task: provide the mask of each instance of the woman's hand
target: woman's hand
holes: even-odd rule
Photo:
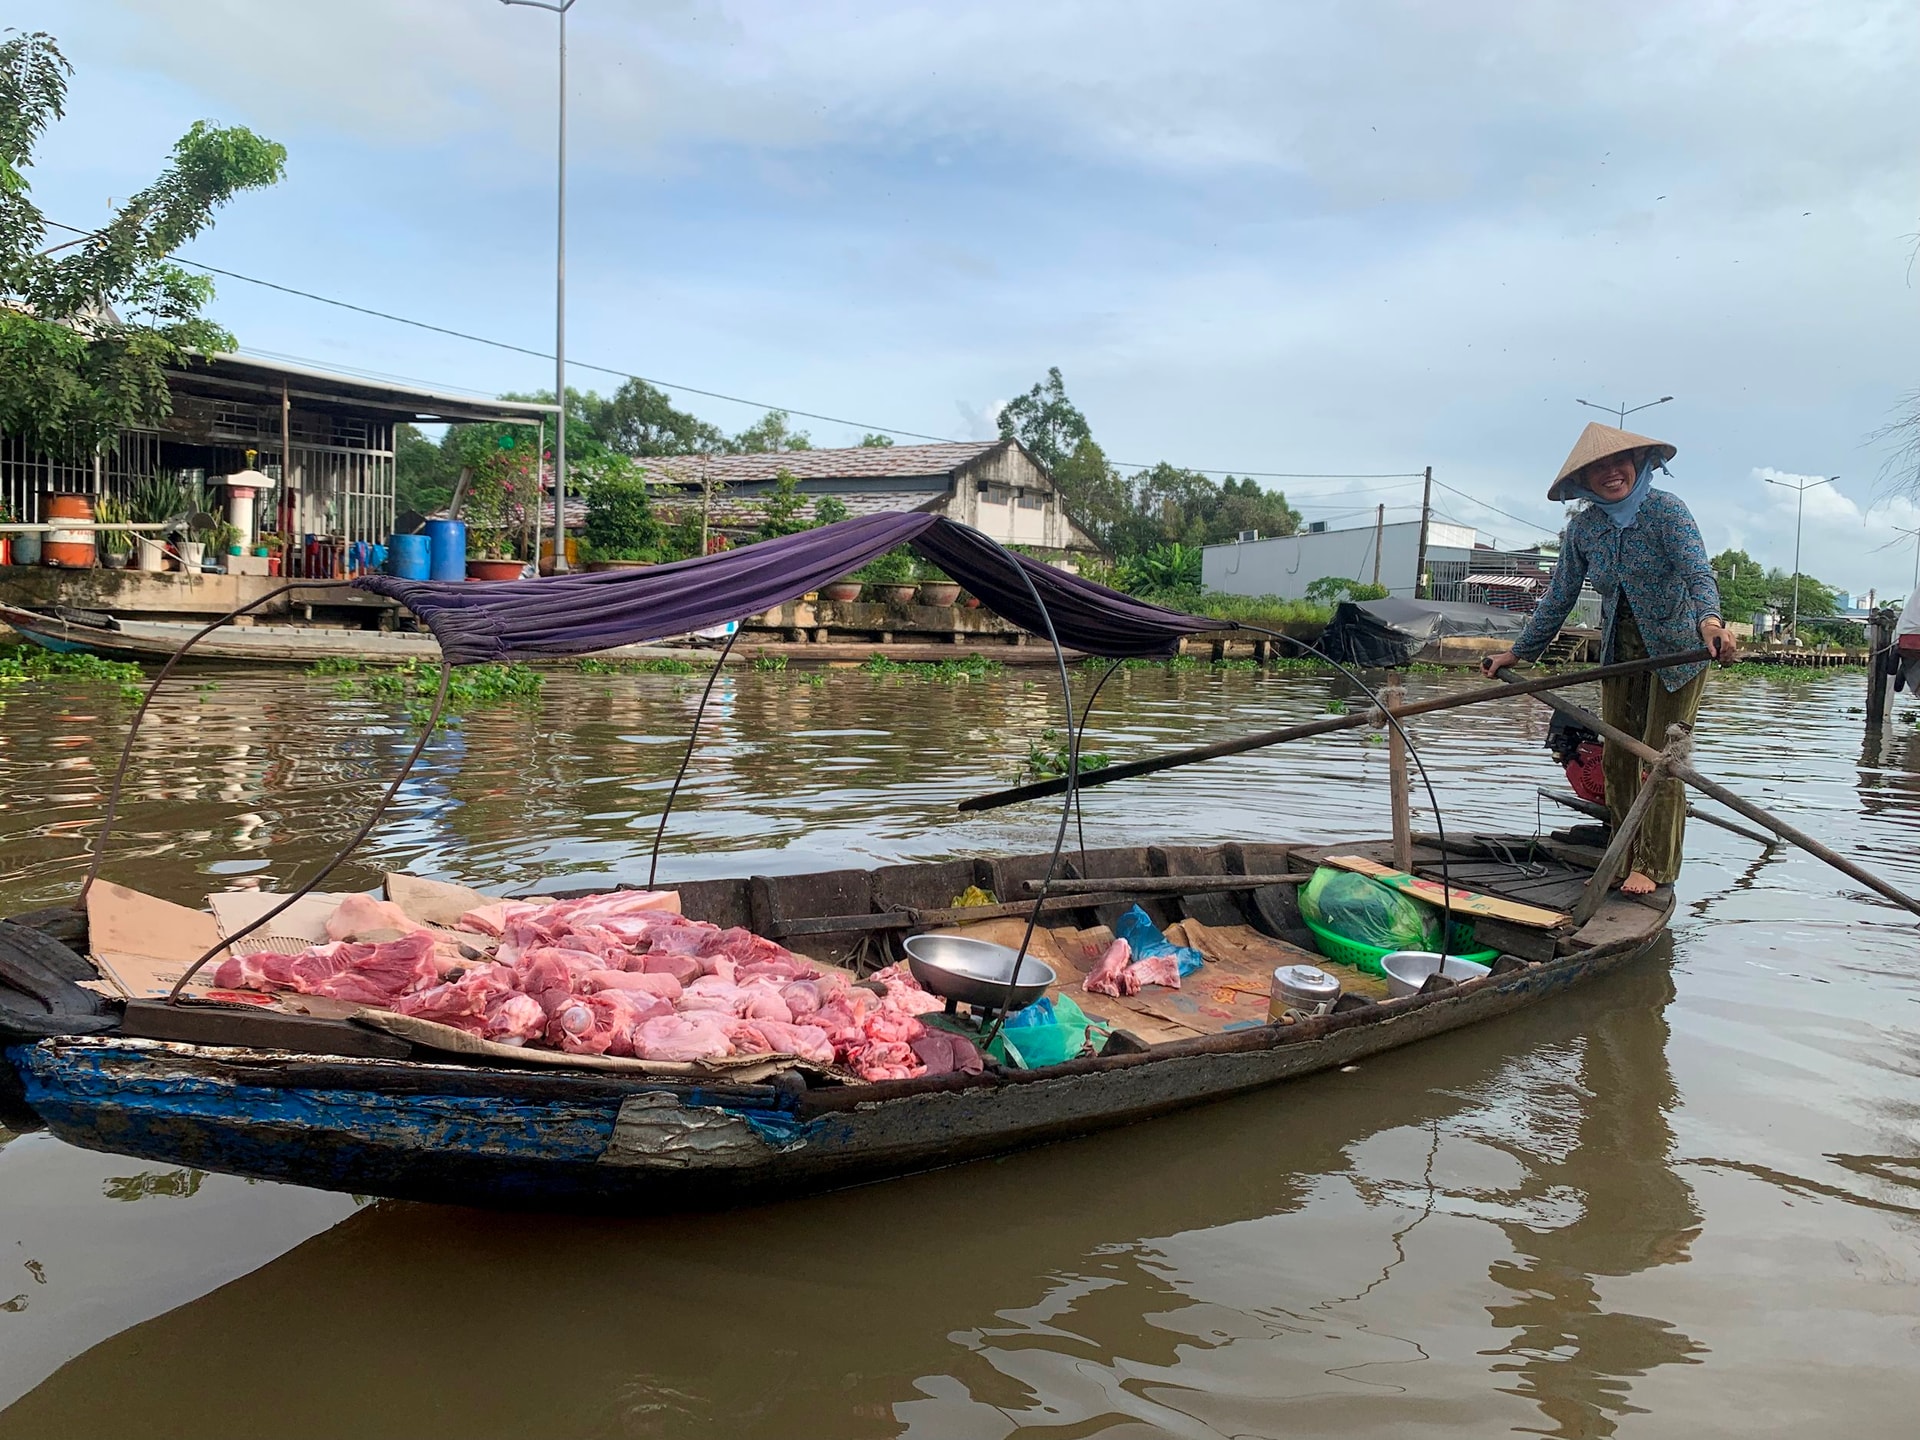
[[[1700,624],[1700,636],[1717,663],[1727,663],[1737,658],[1738,650],[1736,638],[1719,619],[1710,617]]]
[[[1479,665],[1484,675],[1490,678],[1497,678],[1501,671],[1517,663],[1519,657],[1510,649],[1494,655],[1483,657]]]

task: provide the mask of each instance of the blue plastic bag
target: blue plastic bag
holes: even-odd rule
[[[1018,1068],[1029,1069],[1063,1062],[1079,1055],[1086,1047],[1090,1036],[1103,1041],[1108,1028],[1090,1019],[1070,996],[1063,994],[1045,997],[1009,1015],[987,1050],[989,1057]]]
[[[1115,937],[1127,941],[1133,961],[1169,953],[1176,957],[1179,976],[1184,978],[1200,969],[1205,962],[1200,952],[1192,948],[1173,945],[1156,926],[1140,906],[1135,905],[1119,918],[1113,926]]]

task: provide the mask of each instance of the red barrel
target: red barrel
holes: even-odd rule
[[[43,549],[43,563],[61,568],[91,568],[95,561],[95,533],[91,530],[67,530],[56,528],[47,532]],[[45,516],[48,523],[54,525],[63,520],[93,521],[91,497],[83,494],[54,494],[47,497]]]

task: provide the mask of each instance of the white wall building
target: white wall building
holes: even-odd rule
[[[1375,579],[1393,595],[1412,599],[1416,592],[1420,523],[1413,521],[1305,533],[1210,546],[1203,550],[1203,584],[1206,589],[1235,595],[1304,599],[1308,585],[1319,578],[1343,578],[1371,584]],[[1473,529],[1431,520],[1428,526],[1427,560],[1430,577],[1454,570],[1463,579],[1477,538]]]

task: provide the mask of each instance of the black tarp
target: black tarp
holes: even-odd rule
[[[1391,597],[1379,600],[1340,603],[1326,629],[1319,646],[1334,660],[1349,664],[1374,667],[1405,665],[1427,646],[1452,637],[1516,638],[1529,617],[1493,607],[1466,603],[1416,600]]]

